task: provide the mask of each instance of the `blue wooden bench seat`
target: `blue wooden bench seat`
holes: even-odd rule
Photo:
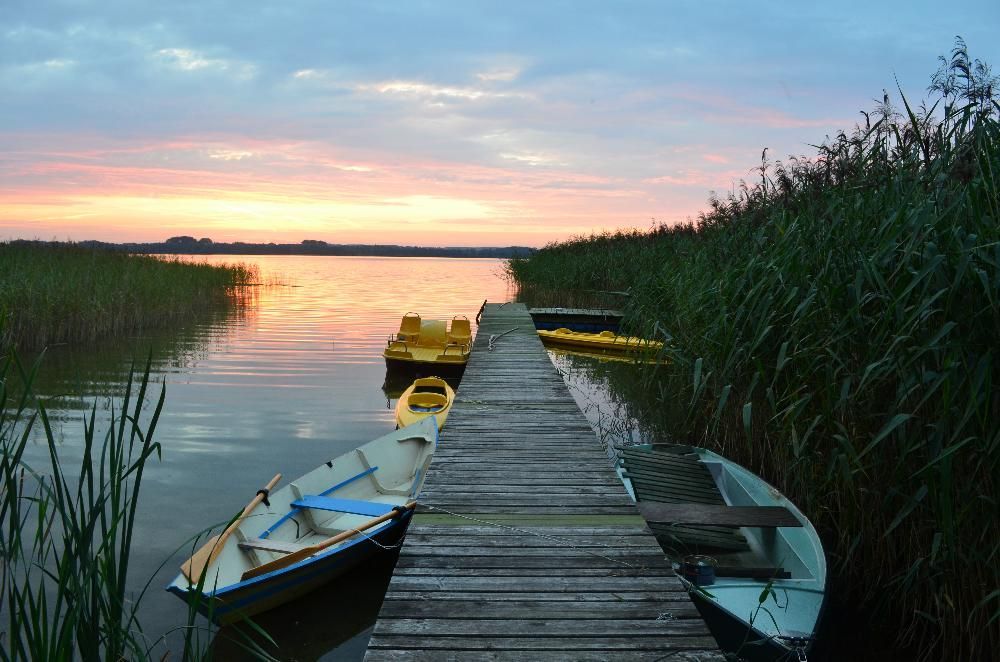
[[[290,504],[296,508],[307,508],[377,517],[388,513],[393,510],[394,505],[385,503],[338,498],[310,495],[304,495]]]

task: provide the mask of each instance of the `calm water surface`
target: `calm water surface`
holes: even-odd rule
[[[101,420],[112,396],[119,396],[132,357],[141,363],[153,349],[153,379],[166,385],[166,403],[154,437],[163,447],[162,461],[152,461],[145,474],[130,574],[136,590],[153,578],[140,610],[144,631],[151,641],[184,622],[186,607],[163,590],[190,551],[189,537],[205,526],[228,520],[279,470],[284,476],[283,483],[394,428],[392,390],[383,390],[387,370],[380,353],[405,312],[414,311],[426,318],[448,318],[461,314],[473,320],[483,300],[504,301],[511,297],[498,260],[287,256],[223,256],[209,262],[256,262],[265,280],[277,278],[283,285],[251,288],[241,308],[213,314],[187,328],[111,341],[90,348],[56,347],[47,351],[37,389],[58,421],[64,463],[71,466],[80,449],[82,411],[97,404]],[[321,592],[258,620],[280,641],[282,659],[361,659],[391,570],[391,558],[331,594]],[[154,658],[168,651],[177,659],[179,638],[175,633],[154,649]],[[40,463],[45,449],[37,443],[28,458]],[[231,647],[219,651],[223,659],[238,657]]]

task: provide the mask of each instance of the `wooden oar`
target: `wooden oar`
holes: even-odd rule
[[[293,552],[283,557],[250,569],[242,574],[241,582],[288,566],[358,534],[381,523],[401,515],[404,510],[412,510],[417,505],[414,500],[402,506],[402,510],[395,510],[373,519],[358,527],[344,532],[320,542]]]
[[[201,576],[206,568],[216,559],[229,535],[233,532],[243,519],[249,515],[265,497],[260,492],[269,492],[281,480],[281,473],[274,476],[264,489],[257,494],[244,509],[238,518],[219,535],[212,538],[186,561],[181,566],[182,573],[192,582],[196,582]]]

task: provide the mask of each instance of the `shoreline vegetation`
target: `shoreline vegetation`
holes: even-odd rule
[[[0,357],[0,595],[0,660],[167,660],[174,645],[184,660],[212,659],[209,646],[212,630],[200,623],[198,599],[192,599],[182,626],[157,635],[143,630],[138,609],[151,585],[152,576],[137,590],[128,575],[143,475],[151,460],[163,452],[153,436],[165,401],[165,383],[156,394],[150,379],[151,355],[142,370],[132,366],[122,394],[117,394],[109,408],[110,421],[100,422],[96,403],[83,416],[82,454],[77,465],[62,458],[62,443],[55,437],[45,405],[33,395],[32,385],[43,357],[26,370],[14,351]],[[252,622],[247,622],[248,634],[240,632],[232,644],[262,660],[273,660],[260,646],[274,642]],[[33,453],[33,431],[39,427],[44,459],[26,460]],[[186,541],[182,549],[199,547],[201,537]]]
[[[197,238],[189,236],[175,236],[161,242],[131,243],[111,243],[92,240],[77,242],[72,245],[95,249],[126,252],[134,254],[223,255],[311,255],[389,257],[433,257],[505,259],[530,255],[536,249],[522,246],[492,247],[429,247],[380,244],[332,244],[318,240],[304,240],[299,243],[280,243],[215,242],[209,238]],[[65,246],[64,242],[43,242],[34,241],[25,243],[45,243]],[[17,240],[11,243],[25,242],[25,240]]]
[[[915,660],[989,659],[1000,646],[1000,507],[997,500],[1000,460],[1000,358],[997,347],[1000,306],[1000,81],[958,41],[929,85],[938,100],[915,107],[903,96],[899,108],[886,96],[862,124],[819,145],[817,156],[772,163],[763,156],[755,178],[725,199],[715,198],[694,224],[576,238],[507,262],[507,274],[527,301],[570,293],[580,305],[588,290],[627,291],[626,331],[666,342],[669,362],[635,367],[641,376],[611,383],[619,395],[661,437],[709,447],[760,474],[798,504],[820,530],[832,568],[827,596],[839,607],[862,613],[871,626],[871,646],[859,641],[855,650],[903,650]]]
[[[88,343],[100,338],[138,332],[181,322],[212,306],[231,305],[239,298],[233,296],[239,287],[258,283],[259,275],[256,265],[242,264],[212,265],[99,249],[77,244],[16,241],[0,244],[0,349],[15,347],[22,352],[31,352],[62,343]]]

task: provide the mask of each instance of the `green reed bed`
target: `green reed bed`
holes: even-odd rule
[[[163,391],[151,412],[140,418],[147,400],[148,370],[136,386],[130,378],[120,410],[112,413],[111,427],[102,442],[95,434],[96,407],[84,421],[84,450],[80,467],[64,468],[43,404],[33,404],[29,395],[31,376],[24,373],[16,360],[6,356],[0,367],[0,592],[3,598],[0,626],[0,660],[148,659],[150,647],[136,618],[137,599],[125,590],[138,495],[147,461],[161,449],[151,438],[163,404]],[[24,459],[33,426],[42,426],[48,449],[48,461],[33,467]],[[28,384],[16,402],[8,400],[8,372]]]
[[[0,660],[148,660],[169,658],[155,652],[168,646],[167,633],[144,632],[138,611],[153,578],[138,587],[129,582],[129,564],[134,545],[143,544],[133,537],[143,477],[152,457],[160,457],[161,447],[152,439],[165,401],[165,387],[161,386],[158,397],[150,394],[150,358],[142,372],[131,370],[123,392],[110,407],[106,433],[100,435],[96,403],[83,421],[79,464],[67,461],[50,423],[45,405],[30,395],[39,361],[26,372],[13,352],[0,358],[0,603]],[[210,660],[213,654],[207,643],[210,629],[199,624],[199,599],[192,598],[178,636],[179,660]],[[248,629],[234,644],[256,659],[273,660],[249,634],[266,644],[274,642],[249,620]],[[185,541],[184,550],[198,546],[199,539]],[[38,436],[43,452],[38,460]],[[41,436],[32,432],[40,426]]]
[[[23,351],[37,350],[53,344],[89,342],[102,337],[138,332],[182,321],[210,306],[231,300],[227,296],[237,286],[255,283],[259,280],[256,266],[243,264],[219,266],[95,249],[72,244],[15,241],[0,244],[0,347],[16,346]]]
[[[760,166],[758,181],[724,200],[712,199],[711,209],[690,226],[576,239],[508,263],[508,274],[519,284],[538,288],[631,289],[626,315],[630,330],[668,341],[669,363],[642,367],[642,381],[623,379],[618,386],[659,433],[713,448],[764,476],[800,505],[821,531],[831,565],[832,599],[870,614],[878,637],[917,659],[984,660],[1000,647],[1000,510],[997,499],[1000,447],[1000,108],[992,91],[1000,87],[985,66],[969,59],[961,40],[930,86],[941,98],[929,107],[883,103],[860,127],[820,146],[817,157]]]

